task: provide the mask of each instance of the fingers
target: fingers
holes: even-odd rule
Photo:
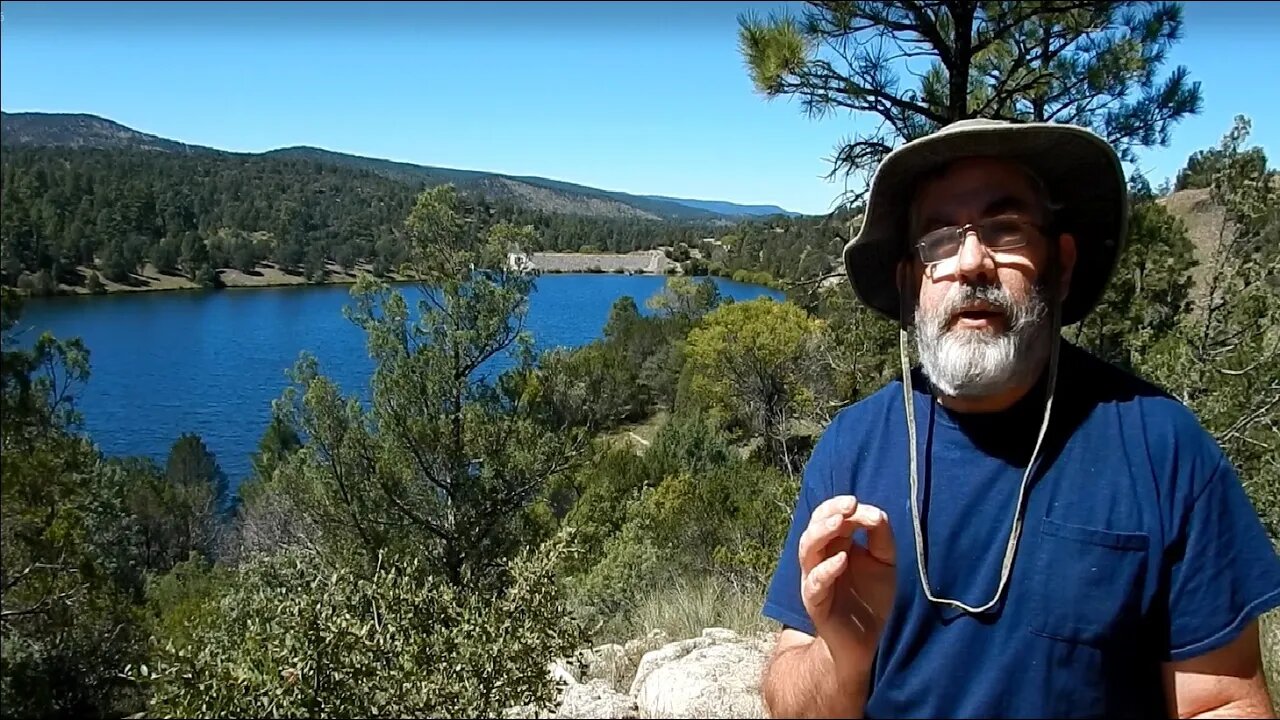
[[[847,552],[841,551],[822,561],[807,574],[802,585],[802,595],[807,611],[814,617],[820,617],[824,616],[832,601],[837,579],[844,570],[847,560]]]
[[[890,565],[896,564],[896,550],[892,531],[887,514],[883,510],[871,505],[859,505],[852,519],[853,525],[867,529],[867,552],[878,561]]]
[[[847,495],[830,498],[819,505],[812,514],[808,526],[799,540],[799,557],[802,573],[806,575],[829,555],[829,547],[836,538],[843,537],[851,537],[854,529],[853,523],[845,522],[849,516],[853,515],[858,507],[856,498]]]
[[[888,564],[895,564],[896,555],[893,535],[886,512],[872,505],[860,503],[854,496],[845,495],[831,498],[820,504],[814,511],[808,526],[800,538],[798,552],[802,575],[806,575],[838,549],[843,549],[836,539],[851,539],[854,531],[859,527],[867,529],[867,552],[878,561]]]

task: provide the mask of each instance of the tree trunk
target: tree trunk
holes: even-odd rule
[[[950,123],[969,117],[968,94],[969,79],[971,64],[972,33],[975,9],[972,3],[962,1],[948,4],[948,9],[953,21],[953,64],[950,69],[948,95],[947,122]]]
[[[1041,41],[1041,62],[1038,70],[1042,77],[1047,77],[1051,63],[1049,56],[1051,49],[1050,35],[1052,31],[1052,22],[1041,16],[1038,23],[1042,34]],[[1031,100],[1034,120],[1038,122],[1045,122],[1047,111],[1046,98],[1047,92],[1039,92],[1032,95]]]

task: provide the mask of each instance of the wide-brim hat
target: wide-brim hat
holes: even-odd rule
[[[897,266],[909,251],[908,216],[912,196],[921,177],[956,160],[969,157],[989,157],[1016,161],[1036,175],[1043,183],[1055,207],[1054,230],[1075,236],[1077,257],[1061,316],[1063,326],[1080,321],[1094,308],[1104,292],[1123,247],[1129,212],[1126,180],[1117,153],[1103,138],[1083,127],[1059,123],[1021,123],[984,119],[970,119],[953,123],[932,134],[897,147],[883,159],[873,176],[861,231],[845,245],[843,255],[846,273],[859,300],[891,320],[900,320],[900,299],[896,280]]]

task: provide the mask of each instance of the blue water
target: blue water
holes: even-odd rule
[[[82,337],[90,352],[91,376],[78,398],[86,429],[102,451],[110,455],[145,455],[163,461],[175,439],[184,432],[199,433],[234,483],[249,473],[250,458],[269,421],[271,403],[289,383],[286,374],[304,350],[316,355],[321,372],[334,379],[345,392],[365,397],[373,365],[366,351],[364,333],[344,317],[341,309],[351,301],[348,288],[341,286],[300,287],[226,290],[221,292],[159,292],[97,297],[75,296],[29,301],[22,319],[24,342],[47,330],[60,338]],[[600,336],[613,301],[625,295],[632,296],[646,315],[645,300],[663,288],[663,276],[587,275],[543,275],[531,299],[526,325],[539,348],[583,345]],[[780,299],[778,291],[715,278],[722,295],[742,301],[765,295]],[[413,286],[398,286],[412,303],[418,295]]]

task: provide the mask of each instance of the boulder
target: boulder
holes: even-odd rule
[[[585,683],[568,686],[561,700],[556,718],[638,718],[636,701],[629,696],[615,691],[607,679],[592,679]]]
[[[760,680],[769,648],[769,641],[764,638],[745,638],[722,628],[709,628],[698,638],[671,643],[648,653],[642,658],[630,694],[635,698],[640,717],[653,718],[766,718],[760,692]]]
[[[622,645],[610,644],[580,651],[572,658],[553,661],[548,667],[550,678],[564,684],[554,712],[536,712],[529,706],[511,707],[502,714],[507,718],[536,718],[544,720],[559,718],[766,718],[759,688],[760,678],[773,641],[769,633],[746,637],[725,628],[707,628],[697,637],[670,643],[662,630],[652,631],[644,638]],[[642,652],[634,674],[631,669]],[[618,691],[629,688],[629,694]]]
[[[651,673],[657,669],[680,659],[697,649],[711,644],[710,640],[701,637],[669,643],[644,654],[640,661],[630,688],[630,694],[637,698],[641,688]]]
[[[714,627],[703,629],[702,637],[721,643],[738,642],[741,638],[737,633],[729,629]]]

